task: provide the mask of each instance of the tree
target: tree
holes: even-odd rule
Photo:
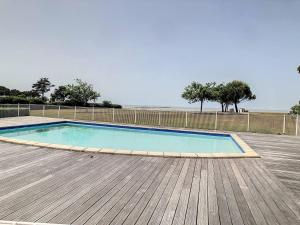
[[[299,103],[294,106],[291,108],[291,112],[292,114],[296,114],[300,115],[300,100]]]
[[[74,104],[86,106],[88,102],[93,100],[94,102],[99,96],[100,98],[100,93],[99,93],[95,91],[94,90],[92,85],[85,82],[80,79],[76,79],[76,84],[70,84],[66,86],[66,95],[68,100]]]
[[[11,89],[10,92],[10,94],[8,95],[13,96],[19,96],[23,93],[19,90],[15,89]]]
[[[184,89],[184,92],[182,93],[182,97],[187,100],[191,105],[191,103],[200,102],[201,105],[200,110],[202,113],[203,109],[203,105],[204,101],[211,100],[213,99],[213,88],[215,85],[215,83],[207,83],[204,85],[194,81]]]
[[[38,93],[35,91],[31,90],[29,91],[22,91],[20,95],[25,97],[26,98],[39,98],[40,97]]]
[[[7,88],[3,86],[0,86],[0,96],[6,96],[10,95],[10,89]]]
[[[53,93],[51,95],[51,99],[49,99],[53,102],[64,102],[66,99],[68,94],[67,91],[67,87],[65,86],[59,86],[59,87],[55,89]]]
[[[228,96],[228,100],[229,100],[234,104],[236,113],[238,113],[238,104],[244,101],[251,100],[255,100],[256,98],[256,97],[252,92],[248,84],[244,82],[236,80],[227,84],[226,87]]]
[[[228,90],[227,85],[222,83],[223,84],[216,85],[213,89],[213,98],[212,100],[217,102],[221,104],[222,113],[227,111],[230,104],[232,104],[232,103],[229,98],[229,88]]]
[[[40,97],[42,97],[43,100],[45,97],[45,93],[49,92],[52,86],[53,87],[54,87],[53,83],[52,85],[48,78],[40,78],[37,82],[32,85],[32,89],[34,89],[31,91],[38,93]]]

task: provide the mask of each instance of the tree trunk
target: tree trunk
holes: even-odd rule
[[[221,103],[222,112],[224,112],[224,105],[225,104]]]
[[[228,105],[229,104],[225,103],[225,112],[229,111],[228,110]]]
[[[234,105],[235,105],[235,109],[236,113],[238,113],[238,109],[237,102],[235,102]]]
[[[203,108],[203,101],[201,101],[201,106],[200,111],[202,114]]]

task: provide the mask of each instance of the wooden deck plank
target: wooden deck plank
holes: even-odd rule
[[[165,210],[168,204],[170,198],[172,194],[174,188],[177,182],[178,178],[181,173],[185,160],[180,160],[179,166],[176,169],[174,173],[173,173],[169,183],[160,199],[159,198],[159,202],[156,207],[154,211],[151,216],[150,220],[148,222],[149,225],[160,224],[161,224],[161,221],[164,215]],[[145,224],[143,223],[139,223],[139,220],[137,224]]]
[[[279,225],[279,224],[275,216],[272,211],[267,205],[264,200],[264,198],[261,194],[257,189],[257,188],[252,182],[252,181],[245,172],[241,166],[237,166],[237,164],[235,161],[231,161],[231,162],[235,167],[239,169],[239,174],[246,184],[249,191],[261,212],[267,224],[270,224]]]
[[[122,221],[118,218],[113,221],[112,224],[118,224],[122,223],[123,225],[130,224],[135,224],[140,217],[147,205],[150,204],[150,200],[156,196],[153,196],[157,193],[161,193],[160,189],[163,189],[166,185],[178,162],[178,160],[176,159],[172,161],[172,162],[168,168],[168,171],[160,177],[163,180],[159,180],[153,183],[153,184],[149,189],[144,195],[136,206],[129,212],[128,211],[128,216]]]
[[[187,174],[190,162],[190,159],[186,159],[183,166],[182,170],[180,174],[177,182],[173,190],[172,194],[170,198],[162,219],[161,224],[167,224],[165,225],[172,224],[176,210],[180,196],[180,191],[181,193],[184,182],[185,178]]]
[[[244,223],[246,225],[251,225],[256,224],[253,216],[250,210],[246,200],[244,196],[241,188],[232,170],[230,164],[229,166],[228,160],[224,160],[221,162],[223,162],[231,184],[233,192],[235,196],[236,201],[241,215]]]
[[[208,179],[207,183],[208,187],[208,217],[209,225],[220,225],[219,211],[218,204],[216,187],[214,170],[213,169],[213,161],[212,159],[208,159]]]
[[[240,212],[231,184],[223,162],[223,160],[218,160],[220,172],[221,172],[222,182],[223,182],[224,190],[227,200],[227,202],[231,218],[231,221],[233,225],[244,225],[244,223],[241,215]]]
[[[238,168],[236,167],[234,163],[230,160],[231,161],[228,161],[235,176],[239,185],[246,200],[246,202],[250,210],[257,225],[266,225],[267,223],[256,201],[254,200],[250,190],[249,189],[241,175]]]
[[[86,221],[83,223],[90,224],[97,224],[122,198],[127,193],[131,193],[130,191],[136,189],[134,188],[142,184],[151,174],[154,170],[156,166],[151,166],[150,162],[145,165],[141,169],[138,174],[135,175],[130,181],[126,183],[126,185],[122,187],[122,189],[115,194],[111,199],[103,204],[99,205],[94,205],[96,209],[96,213],[95,213]],[[73,223],[76,224],[84,224],[82,223],[77,220]],[[153,162],[157,161],[153,158]]]
[[[189,197],[187,210],[185,218],[185,223],[183,224],[190,225],[196,225],[197,223],[197,213],[198,203],[199,197],[198,199],[200,185],[201,169],[201,159],[197,159],[196,161],[194,158],[195,163],[195,167],[192,179],[191,189]]]
[[[35,192],[26,193],[26,195],[22,194],[15,196],[15,198],[11,199],[9,199],[9,201],[0,202],[2,206],[1,208],[0,206],[0,218],[5,217],[3,216],[8,215],[33,202],[42,197],[48,193],[55,190],[59,187],[72,181],[73,175],[72,172],[77,170],[72,170],[72,168],[77,168],[81,169],[84,165],[89,163],[90,162],[86,162],[83,164],[78,162],[74,164],[70,167],[66,167],[66,168],[56,173],[52,173],[55,175],[53,179],[50,180],[50,185],[49,183],[38,185],[34,191]],[[60,176],[62,175],[67,176],[71,181],[67,181]],[[82,174],[85,170],[81,170]]]
[[[91,198],[87,201],[87,207],[86,205],[84,211],[80,212],[77,216],[73,217],[72,222],[73,224],[77,223],[78,224],[83,224],[97,212],[99,208],[103,207],[104,205],[120,191],[123,189],[124,191],[124,186],[129,182],[137,175],[139,171],[139,166],[144,165],[142,159],[138,164],[137,162],[137,167],[133,167],[133,169],[130,169],[120,176],[117,176],[116,181],[118,183],[117,185],[113,185],[113,188],[108,187],[107,189],[111,189],[106,191],[105,191],[103,196],[102,197],[102,193],[98,199],[96,195],[95,197]]]
[[[52,195],[50,199],[50,204],[45,208],[37,213],[33,215],[26,215],[27,217],[30,216],[34,221],[43,222],[48,222],[48,218],[51,218],[52,214],[54,216],[56,212],[62,211],[66,207],[67,207],[74,202],[80,197],[91,190],[96,186],[103,182],[111,175],[115,172],[117,168],[114,168],[114,164],[110,162],[106,164],[98,165],[92,169],[90,169],[87,175],[82,178],[76,186],[72,184],[72,189],[62,189],[61,195]],[[98,173],[103,174],[103,176],[99,179],[94,179]],[[43,201],[49,202],[49,198]],[[23,220],[26,218],[21,218],[19,219]],[[123,165],[119,164],[121,166]]]
[[[212,160],[213,164],[213,169],[214,173],[216,190],[218,206],[219,211],[219,215],[220,223],[222,224],[226,224],[231,225],[232,223],[229,210],[228,203],[225,192],[222,180],[218,163],[218,160]]]
[[[50,209],[54,206],[54,203],[58,201],[62,201],[62,197],[66,196],[69,193],[79,187],[81,187],[81,185],[80,181],[88,181],[89,176],[93,175],[92,171],[93,172],[97,172],[97,169],[101,167],[105,169],[106,168],[106,164],[99,165],[95,166],[92,161],[81,171],[80,175],[73,179],[72,182],[64,184],[63,182],[62,183],[63,185],[54,191],[56,192],[50,192],[45,195],[44,195],[36,201],[32,202],[33,203],[22,207],[20,210],[16,211],[12,214],[7,217],[4,218],[8,219],[15,218],[22,221],[27,220],[29,216],[32,220],[36,220],[35,218],[40,216],[41,215],[46,211]],[[39,213],[35,213],[38,209]],[[35,189],[30,191],[35,192]]]
[[[162,162],[161,158],[160,161],[158,165],[157,165],[155,169],[147,179],[145,179],[144,183],[136,184],[130,191],[126,193],[126,195],[122,197],[114,207],[97,223],[100,224],[110,224],[114,221],[115,224],[121,224],[122,218],[126,217],[127,214],[128,216],[128,212],[132,210],[139,200],[148,189],[154,180],[158,178],[159,174],[164,175],[164,170],[166,173],[168,163],[160,163]],[[162,169],[165,168],[165,170]]]
[[[195,160],[191,159],[187,173],[182,187],[178,204],[176,208],[175,215],[174,215],[172,224],[176,225],[180,225],[185,223],[186,215],[191,188],[194,174],[195,166]]]
[[[209,220],[208,211],[208,160],[206,159],[202,159],[201,169],[200,188],[199,186],[200,189],[198,197],[199,201],[198,202],[197,224],[198,225],[208,225]]]
[[[293,220],[289,222],[288,217],[285,216],[283,212],[287,209],[286,208],[280,201],[281,200],[277,201],[277,195],[273,195],[273,192],[270,191],[270,189],[269,185],[265,182],[261,176],[254,176],[253,172],[247,162],[243,161],[239,162],[240,166],[242,164],[244,169],[251,179],[256,187],[259,191],[262,197],[268,205],[272,211],[274,216],[276,217],[279,223],[283,225],[286,224],[293,224]]]

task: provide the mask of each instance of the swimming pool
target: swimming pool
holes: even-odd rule
[[[4,138],[26,142],[43,143],[77,147],[134,151],[174,153],[194,153],[215,154],[219,153],[224,154],[244,154],[245,151],[240,144],[232,135],[228,134],[207,133],[201,132],[152,128],[112,125],[108,124],[96,124],[76,122],[58,122],[54,123],[27,126],[6,128],[0,130],[0,136]]]

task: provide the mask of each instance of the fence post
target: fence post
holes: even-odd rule
[[[296,119],[296,134],[295,132],[296,136],[298,136],[298,132],[299,120],[299,114],[297,114]]]
[[[217,130],[218,116],[218,111],[216,111],[215,118],[215,130]]]
[[[185,127],[188,127],[188,112],[186,110],[185,115]]]
[[[75,105],[74,110],[74,120],[76,120],[76,111],[77,109]]]
[[[160,127],[161,125],[161,112],[159,110],[159,119],[158,117],[159,122],[158,123]]]
[[[247,132],[251,131],[250,130],[250,113],[248,112],[247,118],[248,116],[247,121]]]
[[[285,134],[286,130],[286,116],[284,113],[283,124],[283,134]]]
[[[92,120],[95,120],[95,108],[93,104],[92,113]]]
[[[137,112],[138,111],[134,110],[134,122],[136,125],[137,121]]]
[[[45,115],[45,105],[43,105],[43,109],[42,114],[44,118]]]
[[[18,118],[20,115],[20,104],[18,102]]]
[[[60,118],[60,104],[58,107],[58,118]]]
[[[115,120],[115,108],[112,108],[113,111],[112,116],[112,122],[116,121]]]

